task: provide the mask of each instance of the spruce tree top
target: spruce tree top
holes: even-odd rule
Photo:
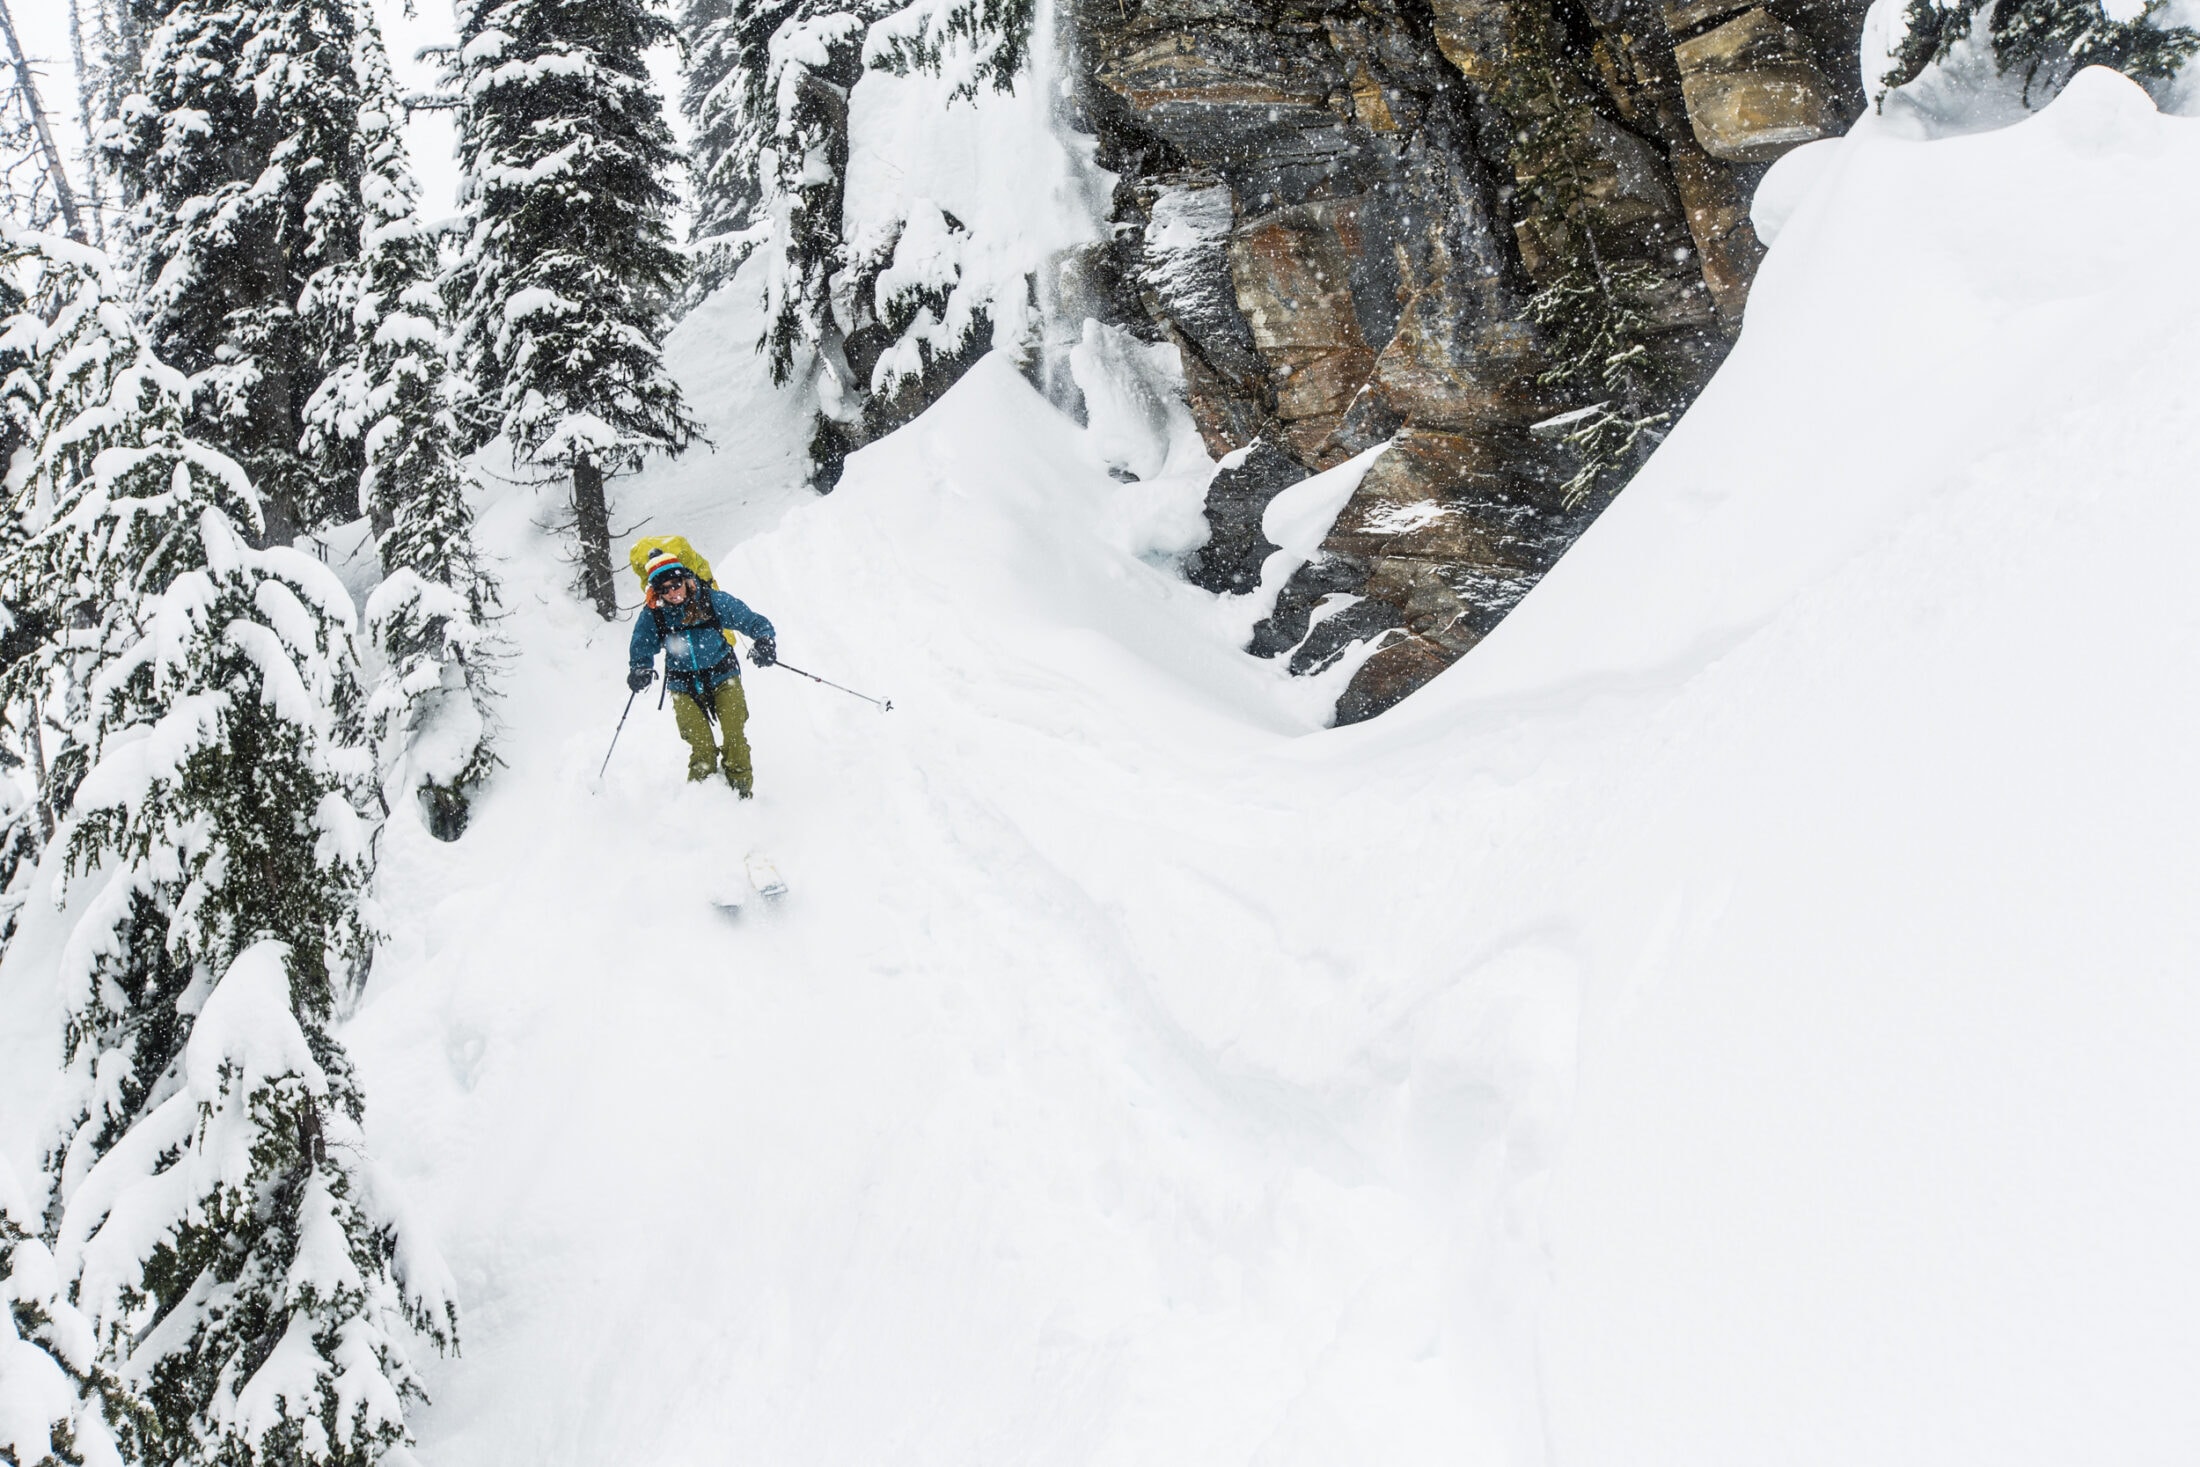
[[[126,232],[154,351],[192,379],[193,433],[240,462],[267,503],[267,533],[276,540],[354,513],[351,494],[330,490],[356,472],[329,474],[301,454],[302,412],[346,334],[343,278],[357,251],[360,229],[359,85],[353,57],[359,36],[353,0],[133,0],[146,51],[114,145],[125,184],[136,196]]]
[[[644,0],[461,0],[457,69],[464,112],[461,148],[473,225],[453,281],[465,360],[479,391],[470,424],[477,444],[503,434],[533,463],[628,467],[647,450],[677,452],[696,430],[662,364],[664,317],[686,268],[668,223],[675,197],[667,181],[680,156],[642,59],[645,49],[671,38],[669,23]]]

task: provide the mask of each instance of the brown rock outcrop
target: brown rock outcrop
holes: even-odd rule
[[[1838,127],[1827,81],[1803,35],[1759,5],[1677,45],[1674,50],[1688,112],[1697,141],[1710,156],[1732,162],[1765,162],[1796,146],[1828,135]]]
[[[1316,555],[1290,577],[1250,647],[1305,672],[1330,664],[1356,641],[1380,638],[1337,706],[1342,722],[1381,712],[1473,647],[1550,567],[1601,506],[1566,502],[1567,454],[1528,432],[1536,422],[1585,403],[1581,389],[1550,386],[1553,345],[1529,307],[1538,290],[1628,280],[1661,375],[1691,393],[1716,365],[1740,319],[1760,252],[1746,214],[1763,159],[1852,118],[1862,97],[1827,80],[1851,72],[1862,0],[1688,0],[1241,0],[1069,0],[1070,34],[1087,76],[1082,105],[1118,183],[1119,254],[1153,337],[1177,344],[1196,421],[1217,455],[1261,445],[1210,490],[1211,540],[1188,568],[1216,590],[1250,590],[1266,552],[1258,515],[1281,486],[1390,438]]]
[[[1764,252],[1749,221],[1749,196],[1739,177],[1687,141],[1674,141],[1667,151],[1675,182],[1699,257],[1704,281],[1722,320],[1731,329],[1738,329],[1756,268]]]
[[[1300,462],[1324,469],[1351,455],[1341,438],[1346,415],[1373,370],[1375,356],[1358,321],[1350,281],[1354,261],[1366,248],[1358,226],[1362,198],[1291,205],[1251,219],[1231,236],[1228,252],[1236,299],[1250,327],[1253,342],[1269,374],[1270,393],[1285,442]]]

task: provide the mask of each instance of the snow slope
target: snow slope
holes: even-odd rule
[[[1194,482],[1113,483],[1089,442],[993,357],[913,427],[855,457],[839,492],[810,502],[732,457],[748,506],[681,491],[679,513],[799,664],[896,701],[891,715],[776,671],[750,675],[760,800],[683,787],[668,717],[638,710],[600,794],[591,783],[620,700],[621,641],[548,587],[524,506],[502,510],[517,586],[510,770],[458,848],[396,834],[387,864],[403,935],[349,1033],[374,1100],[373,1129],[443,1237],[470,1305],[466,1355],[439,1370],[422,1455],[436,1464],[689,1463],[2150,1462],[2195,1440],[2194,1079],[2194,648],[2196,278],[2176,246],[2200,224],[2200,131],[2093,73],[2041,117],[2004,132],[1926,144],[1866,131],[1795,155],[1767,183],[1767,225],[1784,212],[1741,348],[1647,473],[1478,654],[1382,721],[1323,732],[1304,689],[1234,651],[1243,616],[1167,572]],[[725,918],[704,896],[755,845],[775,850],[796,889],[782,908]],[[752,405],[722,374],[698,392]]]
[[[1544,1340],[1558,1460],[1571,1463],[2189,1462],[2200,1435],[2198,1136],[2200,780],[2196,780],[2200,419],[2200,123],[2157,117],[2135,86],[2093,70],[2038,117],[2005,131],[1921,146],[1871,132],[1789,156],[1767,183],[1796,197],[1756,288],[1744,341],[1662,455],[1447,697],[1581,698],[1593,689],[1645,689],[1614,838],[1574,879],[1638,908],[1597,921],[1577,1109],[1549,1211],[1556,1284]]]
[[[400,831],[384,857],[403,934],[348,1035],[374,1100],[375,1144],[411,1180],[469,1300],[467,1355],[440,1372],[421,1454],[434,1463],[1302,1460],[1386,1439],[1400,1461],[1438,1444],[1524,1442],[1526,1335],[1423,1294],[1432,1271],[1504,1296],[1509,1282],[1401,1186],[1484,1200],[1498,1189],[1433,1159],[1484,1152],[1494,1178],[1508,1117],[1463,1081],[1434,1092],[1405,1134],[1392,1114],[1401,1065],[1449,1077],[1489,1045],[1473,997],[1435,1034],[1409,1033],[1404,1012],[1444,958],[1441,931],[1397,939],[1372,963],[1340,925],[1358,904],[1337,885],[1338,837],[1366,816],[1308,816],[1347,802],[1335,776],[1301,766],[1302,691],[1236,653],[1211,598],[1140,558],[1143,485],[1118,485],[1092,464],[1077,430],[995,356],[913,429],[858,457],[839,491],[723,554],[707,540],[723,580],[778,621],[787,658],[895,701],[891,715],[781,673],[750,673],[761,797],[750,810],[717,789],[686,789],[669,717],[641,705],[599,795],[590,786],[622,697],[623,639],[556,598],[520,599],[508,775],[456,849]],[[796,887],[783,907],[726,918],[704,900],[752,843],[769,846]],[[1411,901],[1413,856],[1404,849],[1358,862]],[[1478,1337],[1424,1359],[1427,1336],[1452,1327]]]
[[[623,700],[623,637],[577,607],[529,494],[506,493],[487,520],[513,607],[506,769],[455,847],[394,822],[382,864],[394,938],[347,1033],[370,1100],[369,1133],[444,1246],[466,1306],[464,1355],[434,1368],[419,1456],[432,1465],[927,1463],[2146,1463],[2190,1457],[2200,1328],[2195,819],[2200,290],[2200,124],[2159,117],[2127,82],[2089,72],[2043,115],[2003,132],[1920,143],[1875,127],[1783,160],[1763,196],[1776,235],[1741,346],[1644,475],[1477,654],[1374,723],[1320,730],[1321,693],[1235,651],[1246,614],[1170,573],[1197,478],[1114,483],[1101,448],[992,357],[913,426],[857,455],[828,499],[798,489],[799,425],[763,387],[738,301],[685,327],[678,353],[721,451],[623,486],[622,520],[690,533],[801,666],[895,700],[889,714],[779,671],[749,676],[760,799],[685,786],[669,716],[638,703],[601,787],[594,777]],[[794,894],[729,918],[704,900],[752,846],[774,850]],[[36,1054],[35,996],[0,994],[0,1070]],[[1,1104],[0,1147],[27,1173],[32,1138]]]

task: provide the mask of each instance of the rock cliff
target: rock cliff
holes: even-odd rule
[[[1855,73],[1862,0],[1691,0],[1664,7],[1651,0],[1064,0],[1072,74],[1103,165],[1117,175],[1115,240],[1092,270],[1128,324],[1179,349],[1196,422],[1216,455],[1246,451],[1215,479],[1207,507],[1214,534],[1187,571],[1218,592],[1250,591],[1266,553],[1259,513],[1280,489],[1386,439],[1393,442],[1349,501],[1319,552],[1290,578],[1250,649],[1310,672],[1367,638],[1381,639],[1339,701],[1339,722],[1368,718],[1408,695],[1484,637],[1594,517],[1623,471],[1585,491],[1576,448],[1545,424],[1651,381],[1666,384],[1661,402],[1630,402],[1631,420],[1655,426],[1700,388],[1738,327],[1760,251],[1747,219],[1748,196],[1765,163],[1793,146],[1842,129],[1864,105]],[[1601,376],[1562,371],[1568,302],[1609,303],[1626,294],[1626,308],[1591,322]]]

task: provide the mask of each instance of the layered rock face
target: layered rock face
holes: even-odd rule
[[[1216,591],[1250,591],[1267,552],[1259,513],[1281,488],[1389,439],[1317,555],[1290,579],[1250,649],[1310,672],[1370,636],[1381,639],[1338,703],[1338,721],[1362,719],[1393,705],[1472,647],[1553,563],[1600,509],[1599,496],[1568,502],[1568,450],[1530,430],[1597,394],[1552,383],[1552,342],[1530,307],[1539,289],[1627,278],[1641,298],[1642,350],[1686,398],[1714,369],[1740,319],[1760,250],[1747,222],[1748,193],[1768,159],[1846,126],[1864,103],[1854,76],[1862,0],[1755,5],[1707,0],[1666,7],[1635,0],[1065,0],[1082,104],[1117,186],[1117,240],[1098,273],[1116,282],[1120,313],[1180,349],[1194,417],[1214,454],[1237,454],[1209,492],[1213,536],[1187,570]]]

